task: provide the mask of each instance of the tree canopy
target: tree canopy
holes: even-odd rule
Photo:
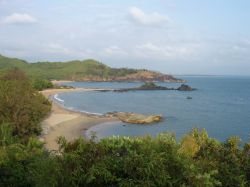
[[[14,136],[18,136],[22,138],[28,137],[32,135],[37,135],[41,132],[41,128],[39,124],[40,122],[50,110],[51,105],[49,101],[42,95],[35,90],[34,89],[29,80],[23,72],[16,68],[9,71],[0,78],[0,123],[8,123],[12,126],[13,134]]]

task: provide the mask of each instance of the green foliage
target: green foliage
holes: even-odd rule
[[[57,164],[56,159],[53,155],[49,155],[47,152],[42,149],[42,144],[38,140],[34,139],[29,139],[28,144],[21,144],[17,142],[7,146],[0,147],[0,186],[7,186],[5,187],[12,186],[24,187],[31,186],[58,186],[56,181],[59,176],[55,176],[58,172],[55,170],[58,168]]]
[[[42,131],[39,124],[40,122],[50,110],[51,106],[50,102],[42,95],[34,90],[31,85],[24,73],[17,69],[13,69],[0,78],[0,124],[6,122],[11,125],[12,130],[12,134],[21,138],[25,140],[27,138],[32,135],[37,135]]]
[[[28,66],[28,63],[25,61],[15,58],[10,58],[0,55],[0,71],[4,69],[10,68],[14,68],[14,67],[18,68],[22,68]]]
[[[155,83],[151,82],[146,82],[141,86],[139,87],[144,88],[153,88],[158,87]]]
[[[6,146],[12,143],[13,143],[14,137],[13,139],[12,133],[12,129],[10,125],[6,123],[4,123],[0,125],[0,146]]]
[[[63,80],[74,80],[79,81],[86,77],[95,77],[100,79],[104,79],[124,76],[138,72],[138,70],[125,68],[115,69],[117,68],[111,68],[97,61],[91,59],[82,61],[76,61],[78,60],[66,62],[48,62],[28,63],[22,60],[11,58],[5,57],[0,55],[0,75],[7,70],[17,67],[26,73],[26,74],[34,79],[43,80],[50,80],[54,79]],[[39,90],[44,83],[39,82],[35,84],[35,88]]]
[[[60,148],[59,152],[55,154],[46,152],[40,142],[34,138],[30,138],[26,144],[21,144],[17,141],[7,144],[0,144],[0,186],[58,186],[62,187],[73,186],[148,186],[182,186],[199,187],[230,186],[249,186],[250,182],[249,174],[250,152],[250,147],[248,143],[243,147],[239,147],[239,139],[234,137],[223,143],[209,137],[204,130],[200,131],[195,129],[178,142],[172,134],[160,134],[154,138],[150,136],[129,138],[130,137],[113,137],[107,138],[97,141],[95,139],[87,140],[81,138],[71,142],[67,142],[65,138],[61,137],[58,140]],[[190,153],[190,148],[195,144],[195,151]],[[183,145],[187,146],[187,152],[184,148]]]
[[[59,185],[62,186],[219,186],[220,182],[216,178],[217,172],[216,170],[206,171],[202,172],[202,168],[196,162],[191,160],[189,156],[179,154],[180,144],[176,142],[174,136],[167,134],[161,134],[154,138],[149,136],[138,138],[117,137],[107,138],[97,142],[93,140],[87,141],[83,139],[79,139],[74,142],[67,142],[62,137],[59,142],[61,150],[60,155],[60,163],[63,165],[61,169],[63,173],[61,180],[65,181]]]
[[[51,81],[43,79],[35,79],[32,81],[32,85],[34,89],[39,91],[50,88],[53,88],[53,83]]]

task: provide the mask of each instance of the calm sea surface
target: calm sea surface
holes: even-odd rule
[[[107,123],[98,125],[93,127],[88,130],[87,135],[93,130],[99,138],[115,135],[135,136],[148,134],[155,135],[161,132],[174,132],[179,139],[183,134],[189,132],[193,127],[204,128],[208,131],[209,135],[223,141],[230,136],[238,136],[244,141],[248,141],[250,137],[250,77],[236,77],[230,76],[224,77],[208,77],[201,76],[197,77],[180,77],[188,81],[188,85],[198,89],[197,91],[188,92],[172,91],[143,91],[119,93],[107,92],[75,92],[58,94],[56,97],[58,102],[66,107],[74,110],[91,112],[92,113],[103,113],[115,111],[133,112],[147,114],[162,114],[164,118],[163,122],[151,125],[142,125],[124,124],[120,122],[116,123]],[[69,85],[78,87],[107,88],[116,88],[135,87],[141,85],[141,83],[83,83],[66,83]],[[162,86],[177,87],[181,84],[167,83],[157,83]],[[186,99],[189,95],[193,99]]]

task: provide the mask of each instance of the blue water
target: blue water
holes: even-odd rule
[[[181,77],[187,80],[189,85],[198,89],[197,91],[188,92],[170,91],[143,91],[119,93],[109,92],[75,92],[59,94],[57,97],[63,101],[58,101],[66,107],[76,110],[82,111],[86,111],[94,113],[103,113],[115,111],[136,112],[146,114],[162,114],[165,120],[160,123],[146,126],[142,125],[125,124],[120,122],[100,124],[89,129],[88,133],[95,130],[97,137],[101,138],[107,136],[118,135],[133,136],[149,134],[155,135],[161,132],[173,132],[179,138],[195,127],[204,128],[208,131],[209,135],[223,141],[230,136],[238,136],[244,141],[248,141],[250,136],[250,77],[207,77],[202,76],[198,77]],[[99,87],[106,88],[121,88],[138,86],[142,83],[66,83],[69,85],[79,87],[88,87],[95,88]],[[181,84],[167,83],[159,83],[159,85],[173,87],[179,86]],[[193,99],[186,99],[187,96],[191,96]]]

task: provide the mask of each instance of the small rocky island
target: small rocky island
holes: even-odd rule
[[[133,124],[147,124],[156,123],[162,121],[162,116],[160,115],[146,115],[140,114],[129,112],[111,112],[106,114],[107,117],[115,117],[122,121],[123,122]]]
[[[142,85],[143,86],[133,88],[129,88],[115,89],[112,91],[117,92],[125,92],[132,91],[149,90],[170,90],[187,91],[192,91],[196,90],[196,89],[189,86],[185,84],[181,84],[181,86],[177,88],[170,88],[156,85],[155,83],[151,82],[147,82]]]
[[[193,91],[198,89],[194,88],[193,88],[185,84],[182,84],[181,86],[176,89],[176,90],[181,91]]]
[[[110,112],[105,115],[107,117],[109,117],[116,118],[123,122],[127,123],[136,124],[147,124],[156,123],[162,121],[162,116],[160,115],[145,115],[136,113],[128,112]],[[183,84],[177,88],[170,88],[157,85],[155,83],[151,82],[147,82],[145,83],[139,87],[131,88],[113,89],[114,90],[109,89],[99,90],[97,91],[106,92],[110,91],[117,92],[123,92],[134,91],[153,90],[169,90],[186,91],[190,91],[197,90],[185,84]],[[187,99],[191,99],[190,95]]]

